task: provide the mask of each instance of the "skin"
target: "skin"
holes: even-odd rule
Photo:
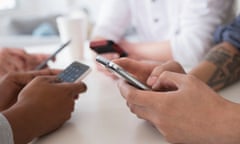
[[[169,41],[157,42],[146,43],[142,42],[134,43],[123,40],[117,44],[127,53],[128,53],[128,57],[133,59],[140,60],[146,60],[164,61],[173,60],[173,59],[170,42]],[[115,53],[106,53],[108,54],[103,54],[101,55],[110,60],[118,59],[120,58],[119,54]],[[102,72],[108,76],[114,78],[112,79],[116,79],[116,77],[111,73],[104,68],[98,65],[97,63],[97,69]],[[91,40],[93,41],[106,40],[105,38],[101,37],[96,37]]]
[[[141,80],[145,82],[156,91],[144,91],[137,89],[122,81],[119,84],[119,88],[122,95],[126,100],[131,111],[139,117],[152,123],[163,135],[169,143],[203,144],[201,143],[212,144],[226,144],[224,143],[233,144],[240,143],[239,134],[240,136],[240,119],[239,115],[240,109],[240,105],[231,102],[224,99],[196,77],[191,75],[182,74],[166,71],[161,73],[159,77],[155,78],[151,78],[152,73],[157,71],[152,67],[148,69],[147,64],[127,59],[114,60],[117,63]],[[184,72],[180,65],[172,62],[167,63],[169,64],[161,64],[162,69],[159,71],[164,71],[164,69],[173,70],[178,67],[179,72]],[[158,86],[154,88],[155,82],[158,82]],[[144,69],[139,68],[140,64]]]
[[[82,83],[60,83],[56,77],[57,76],[49,76],[54,75],[59,72],[49,71],[36,72],[25,74],[10,74],[4,78],[3,77],[2,83],[1,87],[5,87],[5,91],[8,91],[7,95],[2,95],[1,92],[0,98],[2,99],[1,104],[3,109],[1,112],[8,120],[12,128],[13,133],[14,137],[14,142],[17,144],[25,144],[29,142],[35,138],[49,133],[55,130],[61,126],[66,121],[70,118],[72,113],[74,109],[74,103],[78,94],[86,91],[86,86]]]
[[[49,70],[50,69],[46,70],[33,72],[29,72],[25,73],[23,72],[19,73],[15,72],[10,73],[1,78],[0,83],[0,112],[1,112],[9,108],[14,104],[17,102],[19,92],[30,82],[36,77],[38,76],[45,75],[55,75],[59,73],[61,71],[57,70]],[[10,88],[11,88],[11,90],[7,90]]]
[[[228,86],[234,83],[240,79],[240,52],[232,45],[226,42],[224,42],[214,47],[207,55],[203,61],[189,72],[189,74],[194,76],[201,80],[207,84],[212,88],[215,90],[219,90]],[[176,62],[172,61],[167,63],[174,65],[176,65],[171,68],[173,69],[166,68],[168,67],[163,67],[160,65],[155,68],[150,77],[150,80],[153,76],[155,79],[155,81],[148,84],[152,84],[155,83],[155,87],[157,87],[159,82],[161,82],[155,77],[159,77],[165,71],[169,71],[181,73],[185,73],[181,65]]]
[[[123,82],[119,82],[119,88],[122,95],[126,100],[130,110],[140,118],[147,120],[156,127],[170,143],[199,144],[227,144],[225,143],[232,144],[240,143],[239,134],[240,136],[240,116],[239,118],[240,107],[238,104],[232,103],[222,98],[210,88],[202,82],[193,76],[174,73],[172,72],[164,72],[161,76],[161,88],[167,90],[166,92],[142,91],[135,88]]]
[[[118,43],[118,44],[122,49],[128,53],[128,57],[139,60],[146,60],[144,59],[159,61],[164,61],[173,60],[172,52],[171,49],[171,45],[169,41],[155,42],[130,42],[123,40]],[[118,58],[120,56],[115,53],[110,53],[102,56],[106,56],[110,60]],[[105,40],[107,40],[103,37],[96,37],[92,39],[92,41]]]
[[[43,61],[47,59],[49,56],[50,55],[40,54],[30,54],[26,53],[23,49],[11,48],[1,48],[0,51],[0,66],[1,64],[0,71],[0,77],[10,72],[22,72],[32,70]]]

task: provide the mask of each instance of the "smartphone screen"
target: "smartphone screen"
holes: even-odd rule
[[[150,90],[150,88],[138,80],[133,76],[121,67],[118,65],[101,56],[97,56],[96,59],[96,61],[100,63],[110,70],[114,72],[118,76],[122,78],[128,82],[132,85],[139,89],[144,90]]]
[[[62,72],[57,76],[60,81],[65,82],[78,82],[82,80],[82,79],[86,77],[86,76],[91,70],[89,66],[82,63],[76,62],[74,62],[69,66]]]

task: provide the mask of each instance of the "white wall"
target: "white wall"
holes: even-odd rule
[[[43,16],[53,14],[65,13],[69,11],[69,8],[73,9],[74,8],[78,8],[78,9],[82,8],[86,8],[89,9],[89,14],[91,15],[92,19],[95,19],[97,16],[100,6],[102,0],[18,0],[18,5],[16,9],[7,11],[0,12],[0,18],[7,17],[28,17]],[[69,5],[73,5],[72,7]]]
[[[3,17],[22,17],[37,16],[41,16],[49,14],[53,14],[58,13],[65,12],[67,8],[66,1],[64,0],[18,0],[17,8],[13,10],[6,11],[0,12],[2,18]]]

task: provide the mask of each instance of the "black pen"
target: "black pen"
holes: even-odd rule
[[[40,70],[46,67],[48,62],[49,61],[56,57],[56,55],[71,43],[71,40],[70,40],[65,43],[55,52],[46,60],[44,61],[35,68],[35,70]]]

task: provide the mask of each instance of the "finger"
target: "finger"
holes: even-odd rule
[[[41,62],[38,58],[28,54],[25,58],[26,60],[27,70],[34,70],[32,69],[36,68],[36,66],[38,66]]]
[[[51,55],[47,54],[31,54],[31,56],[35,57],[37,60],[41,62],[49,58]]]
[[[127,103],[136,105],[141,106],[150,106],[152,105],[154,100],[153,100],[151,96],[151,92],[147,91],[141,91],[131,86],[124,82],[125,81],[120,80],[118,83],[118,86],[120,90],[121,95],[126,99]]]
[[[18,56],[16,56],[12,55],[9,59],[10,60],[8,60],[11,65],[14,65],[17,71],[24,71],[25,69],[25,61]]]
[[[82,82],[80,83],[59,83],[58,85],[69,92],[71,94],[69,95],[75,96],[79,94],[80,93],[82,93],[86,91],[87,90],[87,86],[83,83]]]
[[[181,65],[178,63],[174,61],[169,61],[167,62],[162,64],[154,68],[154,69],[150,75],[147,81],[147,84],[151,86],[155,83],[158,77],[165,71],[169,71],[181,73],[185,73],[185,72]]]
[[[113,62],[117,64],[129,72],[133,74],[136,74],[136,70],[140,68],[142,65],[142,63],[132,59],[128,58],[119,58],[121,59],[113,60]]]
[[[181,88],[181,86],[185,84],[186,75],[172,72],[170,72],[166,71],[161,74],[163,75],[160,75],[155,83],[153,84],[152,89],[155,90],[166,90],[173,91],[177,90]]]
[[[6,73],[15,72],[17,71],[17,67],[16,69],[15,64],[13,64],[8,60],[10,59],[6,60],[4,66],[1,66],[5,68],[4,69],[8,72]],[[11,58],[10,56],[9,58]]]
[[[59,73],[59,70],[54,70],[46,69],[48,70],[37,71],[27,72],[19,73],[15,73],[13,78],[15,82],[19,83],[17,84],[25,85],[27,84],[35,78],[35,77],[40,76],[46,76],[55,75]],[[51,81],[56,82],[56,79],[58,78],[54,77],[55,78]]]
[[[27,54],[25,50],[24,49],[16,48],[7,48],[10,53],[21,57],[25,57],[26,53]]]
[[[43,69],[45,70],[36,71],[32,71],[32,72],[37,74],[38,75],[57,75],[63,71],[59,69]]]

